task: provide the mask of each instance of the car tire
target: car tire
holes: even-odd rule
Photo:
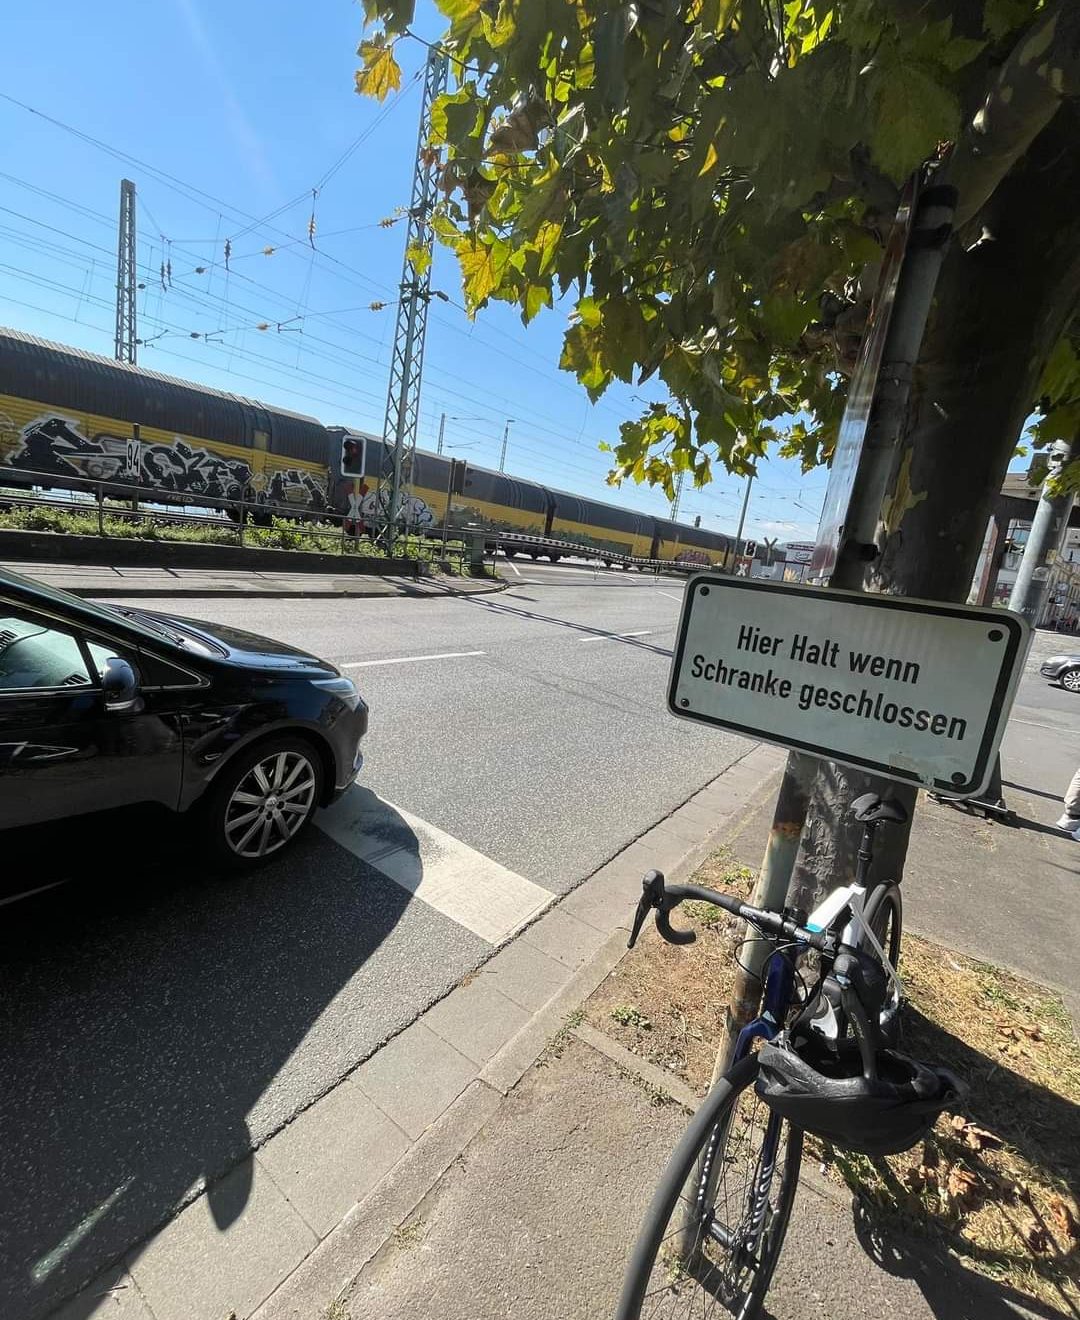
[[[217,775],[201,810],[206,849],[213,861],[234,870],[248,870],[277,859],[286,853],[307,826],[322,797],[323,773],[320,757],[311,743],[302,738],[281,734],[236,755]]]
[[[1061,685],[1071,692],[1080,693],[1080,667],[1063,671],[1058,680]]]

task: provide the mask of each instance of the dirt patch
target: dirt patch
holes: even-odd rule
[[[807,1153],[832,1180],[845,1183],[858,1197],[870,1228],[928,1236],[978,1271],[1052,1307],[1080,1308],[1080,1107],[1080,1050],[1069,1015],[1058,996],[1045,988],[917,937],[905,936],[901,967],[909,1002],[905,1008],[903,1049],[955,1070],[971,1088],[969,1107],[964,1116],[942,1116],[929,1139],[904,1154],[874,1161],[809,1141]],[[708,1086],[732,979],[733,926],[723,913],[700,903],[680,908],[675,920],[696,928],[695,944],[673,948],[651,932],[593,995],[586,1007],[587,1021],[640,1056],[677,1074],[701,1095]],[[702,868],[694,882],[745,895],[752,887],[754,874],[721,852]]]
[[[692,945],[675,947],[661,940],[650,923],[637,945],[589,999],[585,1009],[586,1020],[636,1054],[678,1075],[701,1097],[708,1090],[724,1013],[732,987],[735,923],[719,909],[700,903],[685,903],[672,919],[676,925],[693,927],[698,937]],[[694,876],[694,883],[746,897],[752,892],[755,874],[722,850],[712,856]]]

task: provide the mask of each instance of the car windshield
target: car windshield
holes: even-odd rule
[[[132,627],[157,639],[164,637],[175,644],[183,646],[187,644],[186,639],[178,632],[140,610],[108,605],[83,598],[72,593],[11,571],[7,569],[0,569],[0,588],[7,583],[22,589],[32,589],[37,596],[51,603],[76,612],[84,618],[96,619],[104,626],[115,625],[117,618],[122,618],[127,626]]]

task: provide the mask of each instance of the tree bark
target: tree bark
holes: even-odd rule
[[[1080,293],[1080,142],[1080,117],[1070,104],[1063,108],[1000,187],[983,215],[992,238],[966,250],[957,242],[945,259],[914,382],[905,430],[886,497],[878,542],[882,552],[867,573],[868,589],[913,597],[961,602],[966,599],[988,519],[1025,420],[1029,414],[1048,355],[1074,313]],[[852,799],[865,791],[888,793],[914,808],[914,789],[823,762],[815,784],[788,900],[808,911],[825,892],[853,877],[858,836],[847,813]],[[883,831],[871,878],[901,878],[909,826]]]

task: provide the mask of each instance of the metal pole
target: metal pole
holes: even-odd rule
[[[136,364],[136,281],[135,208],[135,184],[124,178],[121,182],[118,239],[118,250],[114,352],[116,360]]]
[[[425,73],[412,190],[389,381],[383,435],[384,450],[378,501],[387,518],[385,536],[388,553],[393,556],[401,505],[404,454],[414,447],[418,422],[423,355],[428,306],[431,294],[432,212],[437,200],[436,180],[440,153],[428,150],[431,105],[447,86],[448,58],[439,47],[430,48]],[[390,485],[388,508],[382,489],[388,480]]]
[[[441,456],[443,452],[445,425],[448,416],[443,412],[440,419],[438,434],[436,454]]]
[[[748,477],[743,502],[741,508],[736,536],[735,561],[733,572],[737,571],[738,561],[741,555],[741,549],[744,526],[753,481],[755,473],[751,473]]]
[[[448,528],[455,471],[458,460],[451,458],[448,480],[443,526],[443,557],[446,558],[446,549],[448,537]],[[441,430],[440,432],[440,445],[441,443]],[[445,413],[443,416],[445,421]]]
[[[889,322],[871,419],[868,424],[844,523],[844,540],[829,585],[840,589],[863,590],[868,555],[875,550],[881,508],[903,431],[911,385],[939,273],[949,241],[956,198],[953,189],[928,190],[915,216]],[[791,751],[778,796],[772,827],[752,901],[757,907],[780,908],[787,898],[818,764],[816,758]],[[753,939],[742,949],[726,1020],[726,1032],[717,1054],[713,1077],[714,1083],[731,1066],[739,1032],[758,1010],[767,944]]]
[[[1009,601],[1009,608],[1023,614],[1034,626],[1038,624],[1049,589],[1052,567],[1063,546],[1074,501],[1074,493],[1060,494],[1055,491],[1056,483],[1066,466],[1080,458],[1080,434],[1071,443],[1057,442],[1051,449],[1049,467]]]
[[[511,425],[513,418],[507,418],[504,428],[499,464],[499,473],[505,472],[505,463],[507,451],[508,439]]]
[[[683,491],[685,478],[685,470],[681,470],[677,476],[674,491],[674,497],[672,501],[670,512],[670,517],[671,521],[676,521]]]

